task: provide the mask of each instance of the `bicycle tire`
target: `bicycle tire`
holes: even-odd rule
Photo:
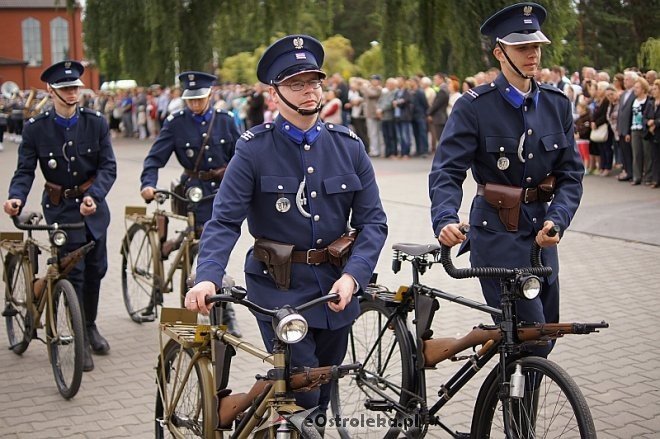
[[[208,358],[204,356],[199,357],[193,366],[191,374],[186,381],[182,383],[185,374],[194,356],[193,350],[184,348],[174,340],[170,340],[164,348],[157,367],[157,382],[159,389],[156,396],[155,415],[155,438],[160,439],[174,437],[181,438],[212,437],[215,428],[213,412],[216,408],[211,371],[211,364]],[[162,395],[166,395],[166,400],[171,406],[171,398],[181,389],[181,396],[176,406],[171,408],[171,413],[166,413]],[[179,359],[180,354],[185,357]]]
[[[153,256],[158,254],[157,244],[152,242],[150,231],[145,225],[134,223],[128,230],[122,242],[122,295],[127,312],[133,321],[140,323],[153,320],[152,316],[156,313],[154,307],[158,305],[156,295],[159,274],[161,270],[159,258]]]
[[[83,370],[83,352],[85,339],[82,314],[77,296],[73,285],[67,279],[61,279],[54,284],[52,295],[52,321],[46,323],[47,343],[48,353],[58,391],[64,398],[69,399],[76,395],[81,385]]]
[[[480,389],[475,406],[472,423],[471,438],[495,438],[514,437],[518,438],[537,437],[553,437],[591,439],[596,437],[596,432],[592,417],[585,398],[575,382],[564,369],[551,361],[540,357],[524,357],[520,362],[526,389],[524,398],[511,400],[505,405],[512,418],[506,433],[503,420],[503,404],[499,397],[501,382],[499,365],[490,372]],[[507,383],[511,374],[515,369],[515,362],[507,366]],[[537,405],[536,413],[532,414],[531,405]]]
[[[400,416],[390,411],[380,411],[378,416],[386,416],[387,420],[382,418],[374,420],[375,426],[359,425],[365,410],[365,403],[368,399],[383,400],[384,398],[373,390],[368,385],[377,387],[393,401],[406,406],[415,392],[413,373],[413,353],[412,342],[404,320],[399,316],[395,316],[386,329],[383,328],[392,311],[381,302],[365,299],[360,302],[360,314],[353,325],[349,337],[347,356],[344,363],[362,363],[361,368],[354,373],[346,376],[334,383],[331,396],[331,406],[333,418],[328,420],[328,427],[336,429],[342,439],[366,437],[372,437],[377,434],[381,437],[398,437],[400,433],[399,428],[389,428],[390,423],[399,420]],[[377,343],[381,330],[385,330],[379,344]],[[367,356],[373,347],[373,353],[368,359]]]
[[[197,258],[198,254],[199,248],[198,244],[191,244],[189,248],[189,260],[190,262],[188,266],[186,266],[185,261],[182,261],[182,267],[180,279],[180,306],[185,309],[185,297],[188,290],[188,279],[192,274],[196,273]]]
[[[33,325],[31,321],[32,318],[28,308],[28,302],[31,298],[30,290],[32,287],[32,281],[31,268],[28,261],[17,255],[9,254],[5,259],[5,307],[3,313],[5,317],[7,334],[10,348],[15,354],[20,355],[26,351],[32,338]]]

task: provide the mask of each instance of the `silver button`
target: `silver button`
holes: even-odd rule
[[[346,184],[342,184],[341,187],[344,191],[347,187]]]
[[[51,153],[50,151],[49,156],[52,157],[53,155],[52,151]]]
[[[211,186],[214,187],[216,186],[216,182],[211,182]]]
[[[73,143],[72,141],[68,141],[68,145],[70,146],[74,144]]]
[[[225,139],[221,139],[220,142],[222,144],[226,143],[225,142]]]
[[[207,133],[202,133],[202,137],[205,137],[203,138],[207,137]]]
[[[532,219],[533,223],[536,223],[537,222],[537,218],[535,217],[533,218]]]
[[[528,107],[526,106],[524,106],[524,111],[528,111]]]
[[[268,274],[268,270],[263,270],[263,274],[266,275]]]
[[[80,203],[80,201],[77,197],[75,200],[76,203]]]
[[[205,150],[209,150],[210,146],[209,145],[205,145]]]
[[[268,122],[266,125],[265,123],[265,128],[268,129],[270,129],[271,126]]]
[[[89,154],[91,152],[91,148],[88,148],[87,151]]]
[[[483,226],[487,226],[488,224],[488,222],[484,220],[482,223]]]
[[[317,239],[317,242],[316,240],[317,245],[318,245],[322,244],[323,240],[321,239]]]
[[[500,146],[502,147],[499,147],[500,152],[504,152],[504,147]]]
[[[533,159],[534,156],[533,153],[529,153],[528,155],[528,159]]]
[[[508,87],[506,88],[505,89],[506,92],[510,92],[510,88]]]
[[[314,168],[310,166],[310,167],[307,168],[307,172],[310,174],[312,174],[314,172]]]
[[[209,162],[212,162],[213,159],[210,157],[206,160]]]
[[[203,125],[206,125],[206,121],[202,121],[201,124],[201,125],[205,126]]]
[[[553,148],[557,149],[558,147],[559,146],[555,143],[553,146]]]
[[[77,174],[77,171],[74,171],[73,174],[73,176],[77,176],[78,172]]]
[[[316,198],[317,197],[317,193],[316,191],[312,191],[310,194],[310,195],[312,198]]]
[[[46,110],[45,115],[48,116],[49,114],[48,110],[47,112]]]
[[[321,129],[320,125],[319,127],[318,125],[316,128],[317,131],[320,131]]]
[[[283,190],[283,185],[279,185],[277,186],[278,190]]]
[[[334,126],[333,124],[328,124],[328,127],[332,129]]]
[[[305,150],[308,151],[312,148],[311,147],[309,144],[305,144],[304,147]]]
[[[45,205],[46,208],[50,208],[50,205],[48,204]]]
[[[320,216],[318,215],[314,215],[314,221],[317,222],[320,220]]]
[[[532,180],[532,178],[531,177],[527,177],[526,180],[526,182],[530,183]]]
[[[74,157],[73,155],[70,159],[71,161],[75,161],[76,159],[75,155]]]
[[[290,126],[288,125],[286,125],[284,126],[285,130],[290,130]]]
[[[528,135],[532,135],[533,131],[532,129],[528,129],[527,133]]]
[[[185,146],[188,147],[190,146],[190,143],[187,142]]]
[[[492,81],[490,84],[490,87],[495,87],[495,85]]]

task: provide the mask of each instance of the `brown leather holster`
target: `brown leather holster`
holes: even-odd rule
[[[226,170],[227,165],[223,165],[225,166],[204,171],[205,170],[201,170],[196,172],[192,170],[188,169],[184,169],[184,174],[192,178],[197,178],[203,181],[218,181],[222,180]]]
[[[78,186],[74,186],[73,188],[65,189],[60,185],[47,181],[45,184],[45,189],[53,206],[58,206],[63,198],[69,199],[76,198],[82,198],[92,185],[94,181],[95,177],[92,177]]]
[[[484,188],[484,197],[488,203],[490,205],[498,210],[498,216],[508,232],[514,232],[518,230],[521,200],[523,192],[523,188],[511,186],[487,183]]]
[[[556,183],[556,177],[552,175],[549,175],[540,182],[537,188],[538,190],[538,197],[539,201],[544,202],[549,202],[553,200]]]
[[[266,265],[268,272],[275,282],[278,289],[287,291],[290,285],[291,271],[291,261],[294,245],[281,243],[261,238],[255,240],[253,254],[256,259]]]
[[[334,265],[341,268],[345,265],[350,255],[352,247],[357,236],[358,232],[355,230],[350,230],[339,238],[331,243],[327,248],[329,262]]]
[[[161,243],[165,242],[167,240],[168,230],[169,218],[164,215],[156,215],[156,223],[158,236]]]

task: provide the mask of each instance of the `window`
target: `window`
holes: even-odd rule
[[[50,21],[51,45],[51,62],[54,63],[69,59],[68,23],[65,19],[58,17]]]
[[[42,52],[41,41],[40,22],[31,17],[22,21],[21,25],[22,29],[23,55],[24,61],[28,62],[28,66],[40,66],[42,63]]]

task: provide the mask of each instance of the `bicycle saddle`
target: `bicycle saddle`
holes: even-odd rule
[[[434,244],[424,244],[402,243],[396,243],[391,247],[395,250],[397,250],[414,257],[420,256],[436,251],[440,249],[440,245],[436,243]]]

